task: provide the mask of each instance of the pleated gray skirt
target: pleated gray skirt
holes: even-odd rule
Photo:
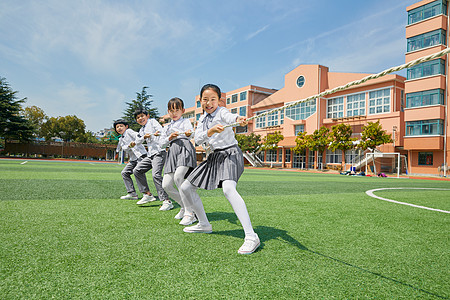
[[[196,152],[194,147],[192,143],[188,140],[184,138],[180,138],[173,140],[170,144],[166,160],[164,167],[164,173],[174,173],[177,167],[182,166],[186,166],[190,168],[194,168],[197,166],[196,157]]]
[[[232,180],[238,182],[238,181],[244,170],[244,163],[243,154],[241,150],[236,144],[227,148],[215,151],[209,155],[206,161],[202,162],[199,166],[194,169],[186,179],[193,185],[199,188],[210,190],[216,189],[222,187],[222,182],[226,180]]]

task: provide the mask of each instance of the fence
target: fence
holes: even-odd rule
[[[26,143],[15,141],[7,141],[5,144],[5,148],[2,154],[8,156],[16,156],[18,155],[28,157],[34,156],[49,157],[73,158],[84,159],[93,159],[114,160],[116,145],[90,144],[91,143],[60,142],[34,142]]]

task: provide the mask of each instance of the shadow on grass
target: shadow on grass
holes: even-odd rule
[[[142,205],[138,205],[138,207],[143,208],[161,207],[162,206],[162,202],[156,201],[155,202],[147,203]]]
[[[235,213],[225,212],[214,212],[210,213],[207,213],[208,220],[211,221],[220,221],[225,220],[233,224],[238,225],[239,225],[237,217]]]
[[[145,204],[141,205],[138,206],[142,208],[160,207],[163,205],[163,201],[160,201],[158,197],[155,197],[158,199],[155,201],[149,202]],[[173,209],[181,208],[180,207],[180,205],[175,201],[171,199],[170,199],[173,205]]]
[[[288,234],[287,231],[279,229],[273,227],[263,226],[258,226],[253,229],[258,235],[261,241],[261,245],[258,251],[264,248],[264,243],[269,240],[276,239],[280,239],[301,250],[305,250],[309,251],[309,249],[300,243]],[[213,231],[213,234],[224,235],[235,237],[239,238],[244,239],[244,231],[241,229],[234,229],[236,230],[218,231]],[[237,219],[235,215],[235,221],[237,225]]]
[[[371,271],[337,258],[327,255],[321,253],[308,248],[289,235],[286,230],[265,226],[258,226],[253,229],[259,236],[261,242],[261,246],[256,252],[261,251],[264,247],[264,242],[271,240],[281,240],[301,250],[310,252],[311,253],[344,265],[350,267],[360,270],[360,271],[374,275],[378,277],[413,289],[442,299],[449,299],[448,297],[437,294],[412,285],[384,275],[376,272]],[[235,237],[243,239],[244,237],[244,233],[242,229],[238,229],[234,230],[220,231],[213,232],[213,234],[224,235]],[[217,213],[219,218],[222,214],[226,215],[229,213]],[[237,219],[234,215],[234,224],[237,224]],[[232,216],[227,218],[233,220]],[[220,220],[224,220],[221,217]]]

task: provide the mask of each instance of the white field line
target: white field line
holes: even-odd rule
[[[29,161],[25,161],[21,163],[21,165],[25,164]]]
[[[413,204],[404,202],[397,201],[377,196],[373,193],[376,191],[386,190],[401,189],[412,189],[433,190],[439,190],[450,191],[450,189],[438,188],[377,188],[379,189],[374,189],[366,191],[366,194],[370,196],[371,197],[390,202],[414,207],[428,210],[441,212],[446,213],[450,213],[450,211],[448,211],[437,209],[427,207]]]

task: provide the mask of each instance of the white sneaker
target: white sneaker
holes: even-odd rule
[[[260,245],[260,240],[257,234],[255,238],[245,238],[243,245],[239,248],[238,253],[241,254],[250,254],[254,252]]]
[[[212,227],[210,224],[206,226],[202,225],[200,223],[189,227],[185,227],[183,230],[184,232],[189,233],[212,233]]]
[[[159,210],[162,211],[167,211],[173,209],[174,207],[170,200],[165,200],[164,199],[163,204]]]
[[[195,215],[193,214],[186,214],[180,222],[179,224],[185,226],[190,225],[197,221],[197,219]]]
[[[181,219],[179,220],[183,219],[185,211],[182,207],[176,216],[175,214],[175,217],[173,218],[177,219]]]
[[[120,199],[129,200],[127,199],[136,200],[138,199],[138,197],[131,194],[126,194],[128,195],[122,196],[121,195]]]
[[[154,201],[156,201],[156,198],[152,195],[144,194],[144,195],[141,200],[140,200],[135,204],[140,205],[141,205]]]

